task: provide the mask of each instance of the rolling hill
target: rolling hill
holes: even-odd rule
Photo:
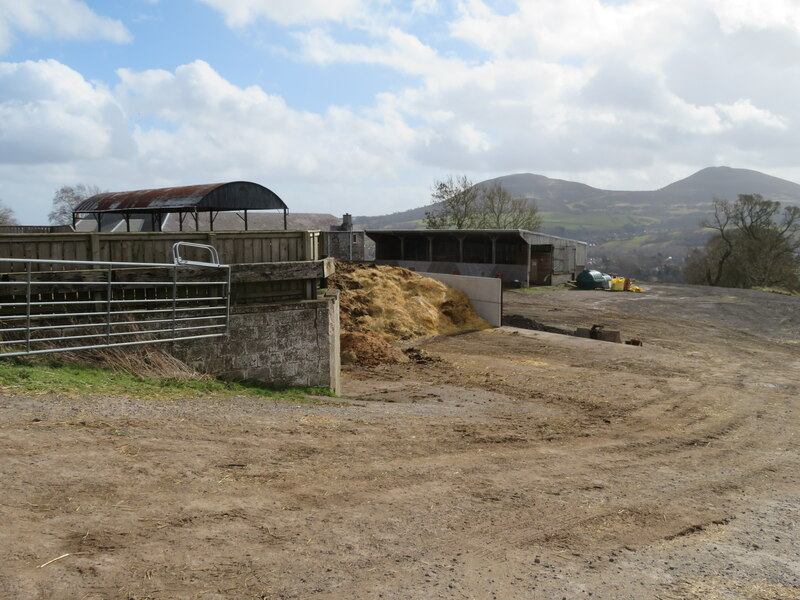
[[[583,216],[595,213],[628,215],[684,223],[691,221],[694,226],[707,213],[714,198],[735,199],[738,194],[758,193],[768,198],[790,204],[800,204],[800,184],[752,170],[723,167],[708,167],[690,176],[653,191],[627,191],[605,190],[578,183],[528,173],[508,175],[478,183],[482,187],[498,181],[513,195],[535,200],[541,212],[562,214],[561,221],[566,215]],[[387,215],[355,217],[355,222],[367,228],[400,228],[412,226],[424,217],[431,205],[420,207]],[[549,226],[545,219],[545,229]]]
[[[590,257],[606,267],[636,257],[647,263],[651,257],[681,258],[691,246],[703,245],[709,232],[700,227],[700,221],[710,216],[713,198],[736,199],[737,195],[756,193],[784,204],[800,204],[800,184],[752,170],[726,167],[709,167],[657,190],[647,191],[604,190],[580,183],[527,173],[507,175],[475,184],[482,187],[499,181],[513,196],[521,196],[536,202],[544,219],[543,232],[584,240],[590,243]],[[420,207],[387,215],[355,218],[353,223],[365,229],[424,228],[423,218],[432,205]]]

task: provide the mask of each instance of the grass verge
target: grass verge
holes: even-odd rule
[[[314,402],[318,396],[334,396],[327,388],[303,388],[299,387],[277,388],[254,382],[237,382],[206,378],[196,379],[180,379],[169,377],[154,377],[138,376],[127,372],[98,367],[64,363],[54,360],[30,362],[9,360],[0,362],[0,392],[8,394],[22,393],[31,394],[52,393],[75,397],[90,395],[168,400],[177,398],[251,396],[295,402],[299,401]]]

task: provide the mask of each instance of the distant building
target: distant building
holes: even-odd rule
[[[342,260],[359,261],[365,260],[365,231],[353,231],[352,215],[344,214],[341,225],[330,225],[330,231],[322,231],[320,253],[321,257],[331,257]]]
[[[585,268],[587,259],[587,243],[580,241],[523,230],[368,230],[365,234],[375,242],[375,263],[404,267],[421,272],[444,273],[501,278],[506,282],[518,282],[522,285],[555,285],[574,279],[576,274]]]

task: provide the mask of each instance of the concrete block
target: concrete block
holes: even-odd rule
[[[232,379],[252,379],[276,385],[306,385],[323,386],[338,392],[340,386],[338,293],[328,291],[319,299],[270,304],[233,306],[228,338],[213,341],[199,340],[173,344],[174,354],[199,370]]]

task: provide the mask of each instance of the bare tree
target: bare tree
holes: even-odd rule
[[[466,175],[454,176],[450,175],[444,180],[435,180],[433,185],[432,202],[435,206],[432,211],[426,212],[425,222],[428,229],[444,229],[448,228],[461,229],[473,229],[477,226],[476,204],[478,197],[478,191]]]
[[[14,211],[9,207],[8,207],[0,200],[0,225],[14,225],[18,223],[14,215]]]
[[[72,223],[73,210],[79,203],[101,192],[100,188],[97,185],[80,183],[74,186],[63,186],[55,192],[52,202],[52,209],[48,216],[49,221],[51,225],[66,225]]]
[[[714,211],[714,221],[704,220],[701,224],[704,228],[714,229],[718,238],[714,244],[708,245],[705,260],[705,278],[708,285],[715,286],[719,285],[725,265],[733,253],[733,240],[729,228],[732,218],[732,209],[729,202],[724,199],[714,199],[713,203]]]
[[[513,196],[498,182],[482,188],[474,185],[465,175],[455,177],[449,176],[443,181],[434,181],[432,197],[434,209],[426,213],[425,223],[428,229],[479,229],[483,228],[496,229],[520,229],[537,230],[542,226],[542,220],[535,203],[524,198]]]
[[[757,194],[741,194],[734,203],[724,200],[714,199],[714,219],[705,221],[701,224],[715,232],[703,248],[692,253],[687,263],[685,274],[688,282],[737,287],[778,286],[793,288],[800,287],[800,207],[789,206],[781,210],[780,202],[768,200]]]
[[[478,205],[480,216],[480,228],[499,229],[524,229],[534,231],[542,227],[542,219],[534,202],[518,196],[512,196],[499,182],[495,182],[484,189]]]

